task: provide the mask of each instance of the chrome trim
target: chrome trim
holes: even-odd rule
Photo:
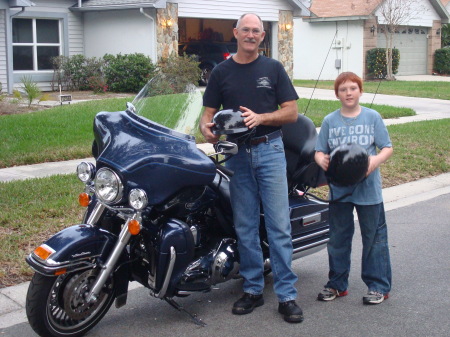
[[[88,218],[86,220],[86,215],[88,214],[85,214],[85,219],[83,219],[85,224],[94,225],[98,222],[106,207],[104,204],[99,201],[97,201],[97,203],[94,207]]]
[[[313,213],[315,214],[308,215],[303,217],[302,225],[305,226],[309,226],[313,224],[317,223],[321,221],[321,213]]]
[[[36,259],[32,252],[28,257],[28,263],[33,270],[43,275],[53,274],[57,271],[64,268],[71,272],[94,267],[95,263],[91,262],[86,259],[82,260],[78,260],[73,262],[68,262],[58,263],[51,260],[53,265],[51,266],[42,263]],[[98,256],[90,256],[89,259],[92,259]]]
[[[172,245],[170,248],[170,258],[168,266],[164,280],[163,285],[158,293],[155,293],[154,296],[158,298],[163,298],[165,295],[167,291],[168,285],[171,278],[174,266],[176,259],[176,253],[175,249]]]
[[[295,244],[299,242],[305,241],[310,239],[313,238],[324,235],[328,233],[329,233],[329,229],[324,229],[326,230],[320,230],[322,231],[312,233],[302,237],[298,238],[292,240],[292,243]]]
[[[320,240],[320,241],[309,244],[295,249],[293,250],[293,254],[296,254],[303,251],[319,246],[324,245],[329,241],[329,238],[325,238],[327,239]]]
[[[128,230],[128,223],[132,219],[128,219],[121,231],[119,235],[119,238],[114,247],[107,261],[100,272],[87,298],[88,302],[93,302],[97,300],[99,294],[106,281],[113,271],[113,269],[117,262],[120,256],[131,238],[131,234]]]

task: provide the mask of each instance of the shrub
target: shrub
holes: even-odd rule
[[[102,76],[92,76],[88,78],[88,84],[90,89],[93,90],[94,93],[105,93],[108,89],[108,87],[105,80]]]
[[[133,54],[124,54],[126,55],[119,54],[115,56],[107,53],[103,58],[105,63],[104,70],[104,74],[109,90],[116,92],[138,92],[147,82],[153,75],[155,71],[155,67],[148,56],[141,53],[137,53]]]
[[[434,64],[434,69],[437,73],[442,74],[450,74],[450,47],[444,47],[446,48],[439,49],[435,51]]]
[[[384,48],[374,48],[367,52],[366,60],[368,71],[368,76],[375,78],[385,78],[387,74],[386,49]],[[394,48],[392,50],[393,54],[392,59],[392,68],[393,74],[397,74],[400,59],[400,55],[399,50]]]
[[[28,107],[30,107],[32,103],[33,100],[38,98],[41,94],[41,91],[38,86],[37,83],[32,80],[31,76],[23,76],[21,79],[22,85],[25,92],[27,96],[28,103]]]
[[[199,62],[196,61],[194,55],[187,55],[179,56],[175,54],[171,54],[168,58],[161,58],[158,64],[158,71],[170,76],[167,77],[176,78],[176,83],[172,83],[173,89],[177,92],[183,92],[187,84],[192,83],[196,84],[200,81],[201,70],[199,67]]]
[[[74,55],[70,57],[60,56],[53,58],[54,78],[52,85],[54,91],[55,79],[57,84],[61,86],[63,90],[89,90],[89,77],[102,76],[102,68],[104,61],[95,57],[87,58],[82,55]]]

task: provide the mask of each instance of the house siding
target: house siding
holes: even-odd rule
[[[7,64],[6,31],[6,10],[0,8],[0,82],[2,86],[2,93],[7,91],[8,86],[7,77]]]
[[[294,19],[294,79],[309,79],[334,80],[342,71],[351,71],[362,77],[363,75],[364,65],[362,56],[363,52],[363,21],[346,21],[334,22],[312,23],[305,22],[300,19]],[[341,64],[340,68],[336,68],[336,60],[340,60]],[[341,44],[336,44],[337,40]]]
[[[420,4],[413,2],[412,5],[416,7],[411,9],[413,14],[409,20],[403,24],[410,26],[428,27],[432,27],[434,20],[440,20],[440,17],[433,7],[429,1],[421,1]],[[378,18],[378,24],[387,24],[381,14],[380,7],[375,12],[375,14]]]
[[[287,1],[275,0],[277,1],[261,0],[250,0],[246,1],[236,0],[217,1],[201,0],[180,0],[172,2],[178,3],[178,13],[179,17],[204,18],[237,19],[243,14],[249,12],[256,13],[261,17],[263,21],[271,21],[275,22],[279,21],[279,14],[280,10],[294,10]]]

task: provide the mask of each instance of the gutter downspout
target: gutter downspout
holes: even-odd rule
[[[11,15],[10,14],[10,18],[12,18],[20,14],[25,11],[25,7],[21,7],[22,9],[18,12]]]
[[[150,19],[153,23],[153,28],[152,26],[153,32],[153,37],[154,45],[153,52],[151,57],[153,62],[156,63],[157,61],[157,43],[156,24],[155,19],[144,11],[144,8],[140,8],[140,13],[144,15],[146,17]],[[78,0],[80,1],[82,0]]]

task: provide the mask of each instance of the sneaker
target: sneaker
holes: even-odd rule
[[[348,290],[347,290],[340,292],[332,288],[325,288],[318,294],[317,299],[317,300],[322,301],[331,301],[338,297],[342,297],[348,295]]]
[[[278,312],[282,314],[285,321],[291,323],[300,323],[304,320],[302,309],[298,306],[294,300],[293,300],[285,302],[281,302],[279,303]]]
[[[253,295],[248,293],[244,293],[244,294],[239,300],[235,302],[232,309],[232,313],[237,315],[241,315],[251,313],[254,309],[255,308],[263,305],[264,303],[263,295]]]
[[[363,303],[366,304],[377,304],[381,303],[386,299],[388,299],[389,295],[389,293],[385,294],[383,294],[379,292],[373,291],[369,291],[367,295],[363,297]]]

